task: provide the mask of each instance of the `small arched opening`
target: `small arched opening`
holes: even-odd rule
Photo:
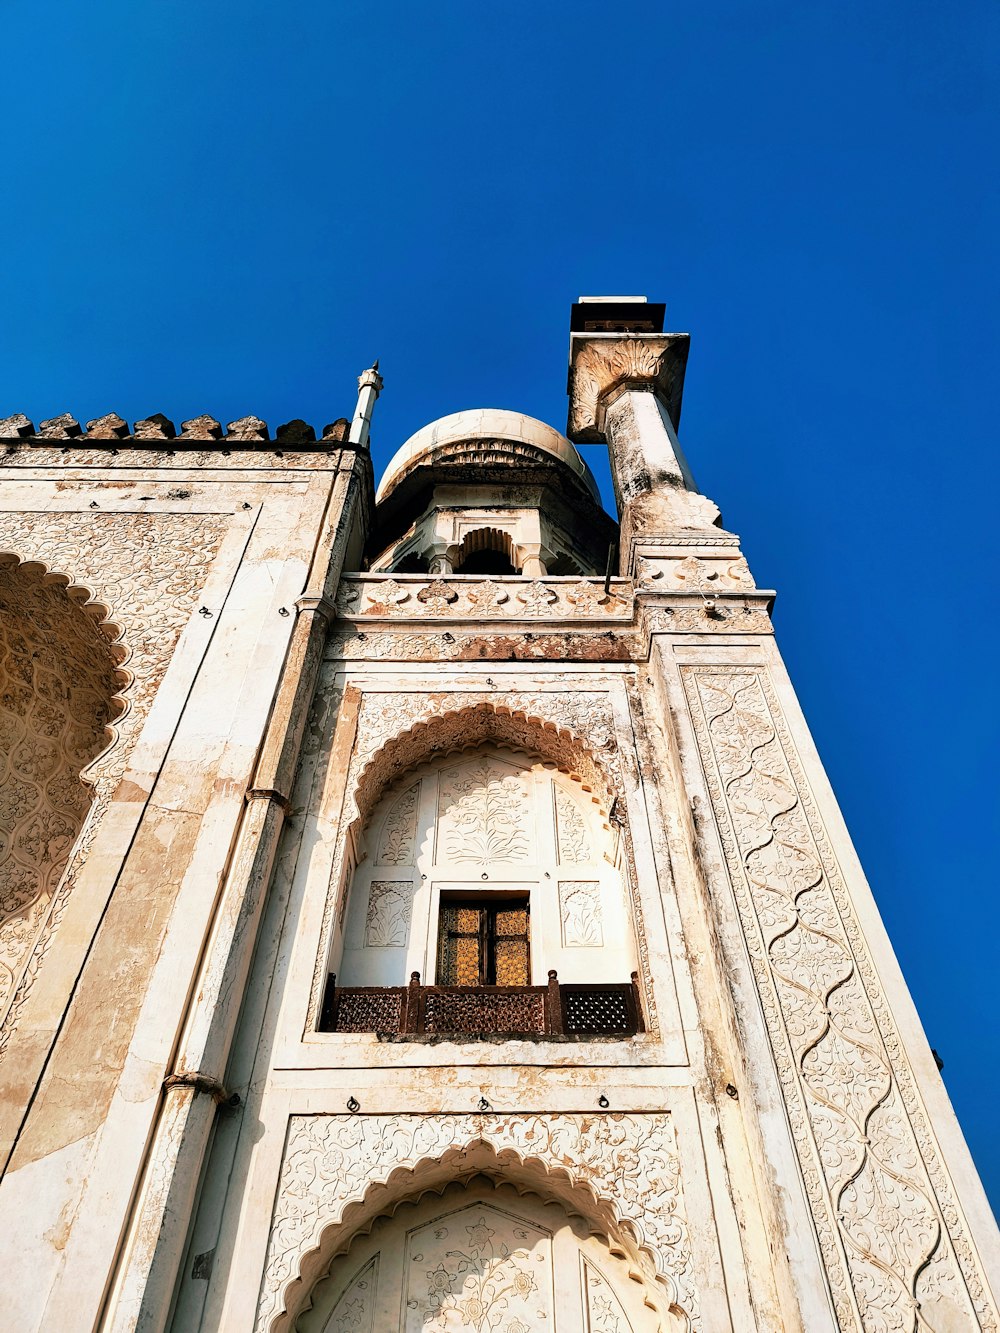
[[[519,571],[515,564],[513,543],[510,534],[500,529],[485,527],[467,533],[460,544],[455,564],[455,573],[490,576],[517,575]]]

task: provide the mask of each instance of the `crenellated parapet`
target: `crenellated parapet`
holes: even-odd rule
[[[225,429],[212,415],[202,415],[183,421],[179,433],[172,420],[160,413],[135,421],[131,431],[126,420],[112,412],[86,422],[85,427],[69,413],[39,422],[38,429],[25,414],[16,414],[0,419],[0,442],[44,446],[56,441],[78,441],[97,445],[124,442],[137,444],[172,441],[180,448],[189,443],[203,444],[224,441],[238,442],[242,446],[272,442],[267,422],[252,414],[229,422]],[[294,419],[277,427],[272,441],[286,448],[303,447],[317,442],[316,429],[301,419]],[[350,424],[345,417],[324,426],[319,442],[330,447],[343,444],[348,438]]]

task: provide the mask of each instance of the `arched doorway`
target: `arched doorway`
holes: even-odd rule
[[[583,1219],[558,1204],[481,1174],[403,1204],[390,1214],[381,1216],[334,1261],[329,1274],[314,1287],[310,1309],[295,1322],[296,1333],[665,1333],[681,1323],[663,1324],[626,1260],[613,1254],[604,1238],[593,1234]]]

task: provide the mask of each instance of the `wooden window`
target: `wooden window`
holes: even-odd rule
[[[440,909],[437,984],[449,986],[530,986],[529,929],[529,900],[525,897],[491,902],[442,897]]]

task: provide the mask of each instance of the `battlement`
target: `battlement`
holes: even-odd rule
[[[155,443],[172,441],[181,446],[226,440],[244,445],[271,442],[268,423],[251,415],[229,422],[224,431],[219,421],[206,414],[182,422],[180,432],[166,415],[158,414],[135,421],[131,431],[123,418],[113,412],[89,421],[83,426],[68,413],[41,422],[37,430],[33,422],[21,413],[0,419],[0,441],[50,446],[55,441]],[[315,428],[299,418],[277,427],[273,440],[286,448],[317,443]],[[324,426],[319,442],[341,445],[347,440],[351,424],[345,417]]]

